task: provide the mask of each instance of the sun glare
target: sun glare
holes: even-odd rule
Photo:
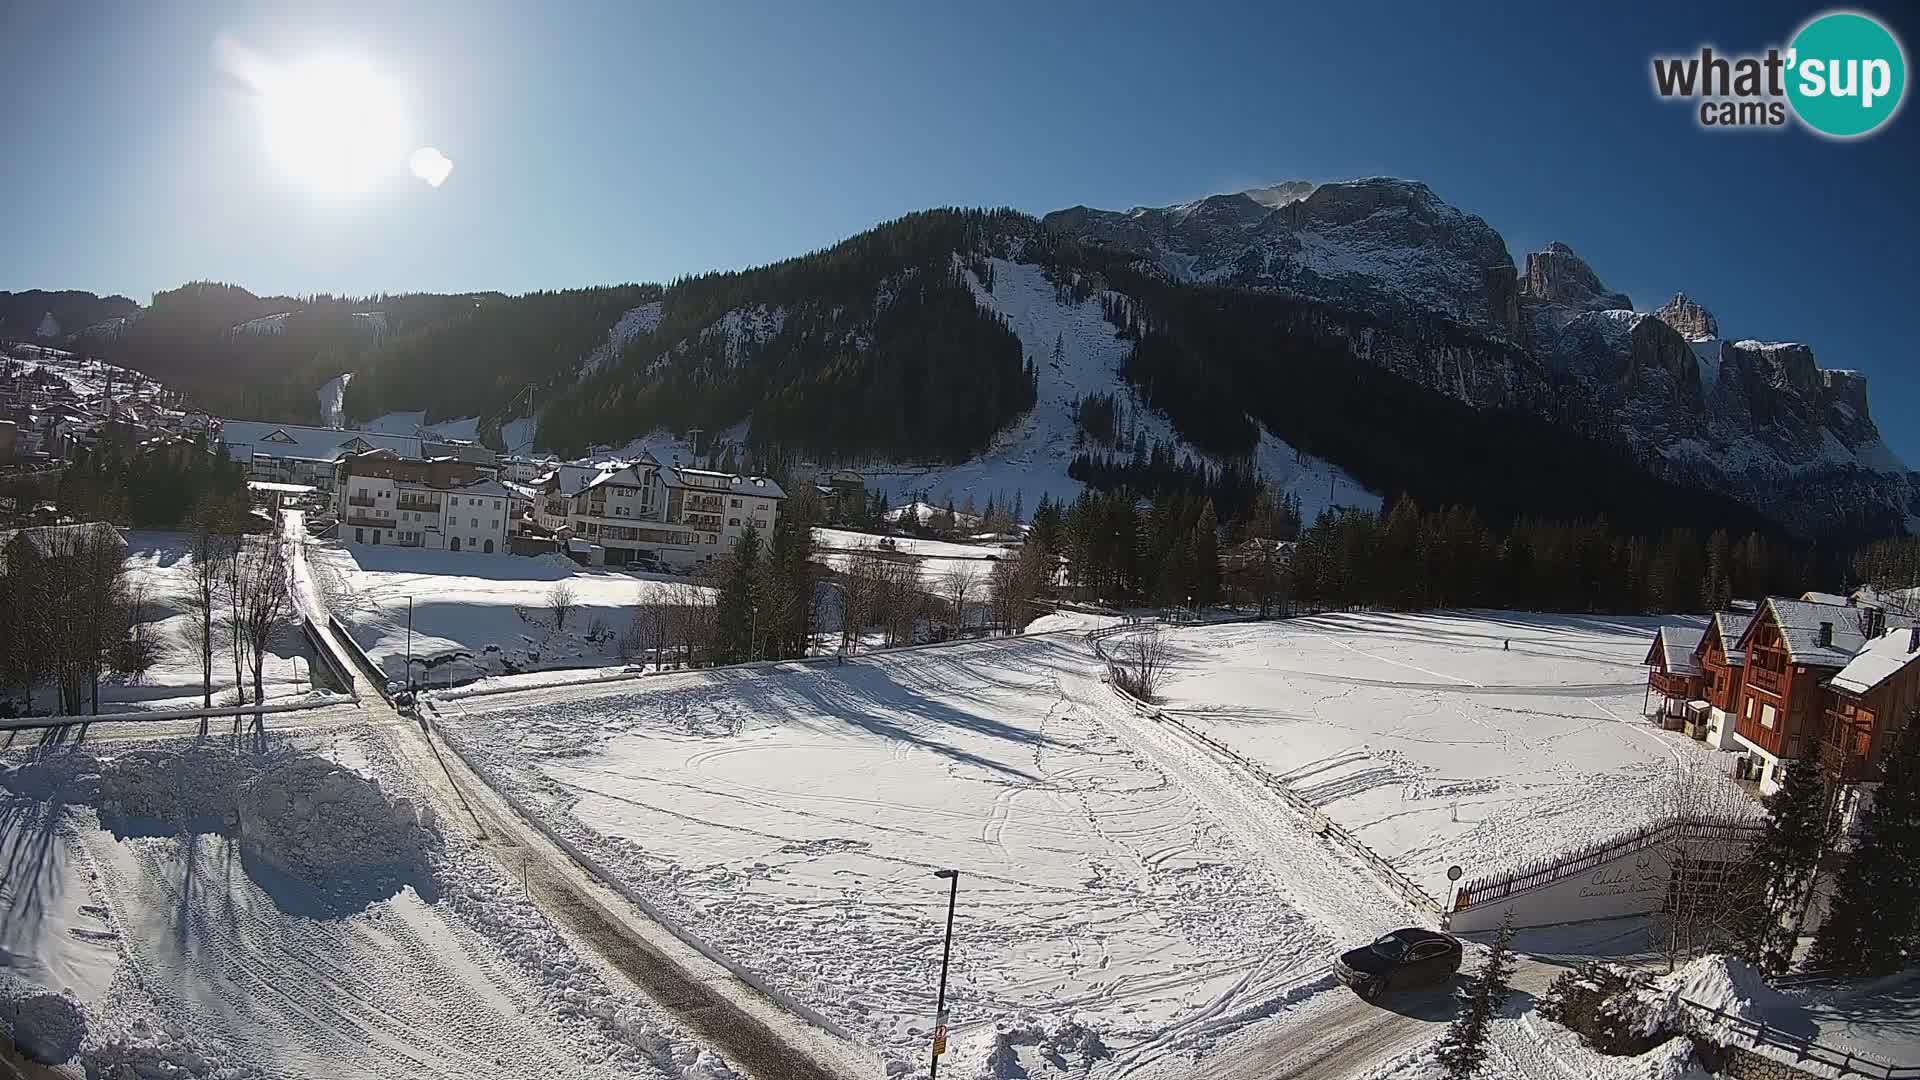
[[[261,85],[267,147],[276,164],[290,175],[323,191],[346,193],[361,191],[402,168],[407,156],[407,131],[397,92],[363,63],[343,60],[317,60],[291,65],[274,72]]]
[[[439,187],[452,169],[452,161],[431,146],[410,151],[409,126],[398,87],[362,60],[336,57],[313,58],[287,63],[273,61],[229,36],[216,38],[215,49],[219,64],[253,91],[260,111],[265,147],[276,168],[299,183],[324,193],[348,194],[366,191],[386,178],[411,173],[432,186]]]

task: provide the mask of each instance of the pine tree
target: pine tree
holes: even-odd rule
[[[749,527],[736,544],[724,573],[716,603],[716,623],[714,649],[717,661],[725,663],[753,659],[758,627],[756,605],[759,600],[759,537],[756,529]]]
[[[1486,1060],[1491,1021],[1503,1006],[1510,992],[1509,983],[1513,970],[1509,950],[1514,931],[1512,915],[1509,911],[1482,969],[1459,993],[1459,1008],[1456,1016],[1439,1042],[1436,1055],[1451,1080],[1466,1080],[1478,1072]]]
[[[1197,608],[1208,608],[1218,601],[1219,586],[1218,520],[1213,502],[1209,499],[1204,503],[1193,531],[1191,580],[1190,585],[1193,606]]]
[[[1808,963],[1814,969],[1830,968],[1867,975],[1887,974],[1911,964],[1920,952],[1920,836],[1920,709],[1916,709],[1888,755],[1885,776],[1862,815],[1860,837],[1840,872],[1831,909],[1819,931]]]
[[[1819,862],[1834,840],[1825,785],[1816,761],[1800,760],[1788,763],[1781,786],[1764,801],[1769,816],[1749,858],[1764,881],[1769,882],[1767,903],[1755,905],[1736,934],[1736,951],[1743,959],[1771,974],[1784,973],[1790,965],[1795,944],[1810,898]]]

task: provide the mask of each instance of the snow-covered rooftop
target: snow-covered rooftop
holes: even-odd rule
[[[1714,614],[1708,631],[1719,635],[1721,647],[1730,666],[1744,666],[1744,652],[1738,647],[1754,617],[1751,612],[1721,611]]]
[[[1703,631],[1696,627],[1662,626],[1656,632],[1653,644],[1647,658],[1648,665],[1659,661],[1663,670],[1671,674],[1682,675],[1698,675],[1702,672],[1695,658],[1695,652],[1703,637]]]
[[[1869,642],[1842,670],[1832,677],[1829,684],[1836,689],[1857,695],[1867,694],[1905,668],[1920,662],[1920,628],[1902,626],[1891,629]]]
[[[253,421],[227,420],[222,422],[220,438],[234,461],[250,461],[256,453],[279,458],[320,461],[334,461],[345,455],[372,449],[387,449],[405,457],[423,457],[422,441],[416,437],[371,432]]]
[[[1772,618],[1778,626],[1790,657],[1795,663],[1834,668],[1844,667],[1865,645],[1864,609],[1844,603],[1836,604],[1776,597],[1765,600],[1760,612],[1746,633],[1751,634],[1761,621]],[[1831,625],[1827,645],[1821,643],[1823,625]]]

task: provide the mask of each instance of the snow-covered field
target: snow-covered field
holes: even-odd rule
[[[1445,869],[1458,862],[1470,877],[1653,821],[1666,809],[1661,793],[1680,763],[1697,761],[1724,775],[1728,758],[1643,720],[1644,656],[1656,625],[1689,620],[1560,616],[1489,612],[1450,614],[1350,614],[1259,624],[1231,624],[1182,630],[1172,638],[1173,660],[1162,694],[1167,711],[1279,773],[1310,801],[1438,897],[1446,897]]]
[[[1324,962],[1330,939],[1285,899],[1284,870],[1213,815],[1192,792],[1102,723],[1103,712],[1117,708],[1082,637],[1061,634],[874,655],[852,665],[695,672],[653,677],[639,684],[440,703],[440,728],[530,806],[686,926],[909,1068],[921,1068],[938,970],[947,889],[931,872],[946,865],[961,871],[952,988],[955,1075],[988,1075],[987,1056],[1003,1045],[1036,1071],[1048,1045],[1074,1066],[1092,1049],[1086,1034],[1128,1048],[1261,1008]]]
[[[727,1077],[724,1065],[689,1041],[648,1002],[609,987],[495,865],[460,840],[446,841],[376,734],[362,727],[275,743],[262,752],[237,754],[222,744],[129,744],[0,757],[0,999],[52,992],[78,1007],[84,1026],[42,1025],[15,1036],[55,1044],[54,1061],[78,1054],[89,1075],[121,1075],[113,1066],[132,1063],[138,1076],[251,1078],[313,1076],[387,1080],[394,1077]]]
[[[581,569],[561,556],[525,557],[448,552],[383,546],[351,546],[313,541],[307,545],[309,564],[331,611],[349,625],[355,640],[392,679],[404,681],[409,650],[409,597],[411,601],[411,653],[416,663],[415,682],[441,686],[505,672],[605,666],[617,659],[618,636],[629,624],[633,607],[646,595],[658,595],[678,584],[611,571]],[[548,601],[555,586],[564,583],[574,594],[574,607],[558,629]]]
[[[842,529],[815,528],[816,560],[836,570],[841,570],[863,550],[871,550],[881,555],[914,559],[920,566],[922,580],[935,589],[954,570],[970,570],[978,576],[979,582],[974,592],[974,600],[984,603],[986,596],[986,581],[995,560],[1004,557],[1013,549],[1007,545],[987,543],[976,544],[929,540],[900,536],[884,537],[874,534]],[[881,548],[883,541],[891,543],[891,548]]]

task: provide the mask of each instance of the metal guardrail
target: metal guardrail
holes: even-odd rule
[[[303,629],[316,655],[321,658],[330,677],[340,684],[347,693],[357,698],[357,681],[353,673],[342,667],[332,649],[328,647],[325,630],[313,621],[311,616],[302,614]]]
[[[387,689],[387,680],[383,673],[370,656],[353,638],[347,627],[336,615],[328,613],[328,625],[352,657],[359,663],[367,677],[370,685],[379,696],[390,704],[392,699]]]
[[[1444,915],[1444,905],[1349,831],[1334,821],[1268,768],[1180,720],[1141,702],[1109,683],[1114,692],[1134,710],[1149,719],[1175,728],[1233,761],[1255,777],[1307,820],[1317,834],[1326,838],[1361,861],[1411,908],[1437,918]],[[1102,628],[1086,633],[1099,659],[1108,661],[1101,642],[1119,633],[1141,629],[1165,620],[1156,619],[1149,622],[1137,622]]]

